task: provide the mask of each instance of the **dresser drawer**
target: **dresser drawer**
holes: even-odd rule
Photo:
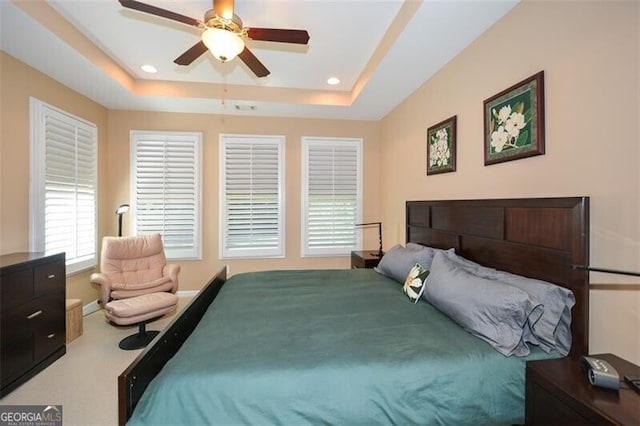
[[[65,340],[65,302],[63,294],[59,293],[45,296],[24,304],[2,312],[0,338],[2,369],[2,381],[12,380],[14,375],[18,375],[28,367],[46,358],[58,349],[64,346]]]
[[[64,260],[60,262],[54,262],[41,265],[34,268],[34,280],[33,284],[34,288],[33,292],[35,297],[48,293],[58,291],[62,288],[64,288],[65,278],[65,267]]]
[[[543,425],[591,425],[604,424],[584,417],[569,405],[568,405],[556,396],[551,394],[543,387],[534,382],[530,387],[527,381],[527,402],[530,408],[526,422],[528,426]]]
[[[11,272],[3,273],[0,277],[0,300],[2,304],[2,310],[8,309],[14,306],[27,302],[33,298],[33,269],[23,269],[21,270],[15,270]]]
[[[64,322],[65,314],[65,301],[63,293],[58,293],[41,297],[7,310],[2,310],[0,321],[1,323],[1,337],[3,344],[6,339],[12,339],[21,334],[29,333],[33,333],[37,330],[48,328],[48,323],[53,322]]]
[[[33,337],[31,333],[19,335],[13,339],[2,337],[2,351],[0,351],[0,365],[3,365],[0,369],[0,379],[3,385],[14,380],[21,375],[33,364]]]
[[[65,272],[66,274],[64,259],[61,260],[45,263],[39,265],[32,268],[20,269],[13,268],[11,271],[2,273],[0,280],[1,284],[0,289],[0,298],[3,310],[8,309],[27,302],[33,298],[63,289],[65,285]]]
[[[34,346],[34,359],[36,362],[45,358],[65,344],[65,312],[63,303],[61,313],[58,309],[48,311],[48,315],[43,322],[34,332],[33,336]]]

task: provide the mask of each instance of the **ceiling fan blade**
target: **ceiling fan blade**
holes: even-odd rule
[[[271,73],[256,57],[246,46],[244,49],[238,56],[251,70],[257,77],[265,77]]]
[[[300,44],[307,44],[309,40],[309,33],[305,30],[283,29],[259,28],[248,28],[247,33],[248,37],[254,40],[269,41]]]
[[[198,27],[201,23],[201,22],[193,18],[160,8],[147,4],[133,0],[119,0],[120,4],[124,7],[158,16],[190,25]]]
[[[200,41],[194,45],[180,56],[174,60],[174,63],[181,65],[189,65],[203,54],[208,50],[206,46],[203,41]]]
[[[234,0],[213,0],[213,8],[216,14],[220,17],[231,20],[233,19],[234,7]]]

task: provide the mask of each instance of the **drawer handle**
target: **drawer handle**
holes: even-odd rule
[[[44,312],[41,310],[39,310],[27,316],[26,318],[30,320],[42,314]]]
[[[55,333],[51,333],[53,334],[49,334],[47,337],[47,339],[50,339],[54,337],[55,335]]]
[[[56,275],[55,274],[51,274],[47,276],[48,279],[52,279],[55,278]]]

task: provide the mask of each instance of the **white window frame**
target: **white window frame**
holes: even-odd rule
[[[163,237],[164,248],[167,259],[174,260],[202,260],[202,143],[203,137],[201,132],[182,132],[130,130],[130,163],[131,231],[132,235],[139,235],[159,232]],[[193,148],[193,161],[190,166],[193,168],[192,187],[187,187],[187,192],[193,193],[193,200],[186,200],[193,205],[190,214],[193,218],[188,225],[192,227],[192,232],[185,238],[193,240],[188,244],[175,242],[171,235],[185,231],[178,230],[179,224],[172,221],[163,214],[162,223],[158,224],[157,229],[143,229],[141,208],[137,186],[138,182],[138,146],[145,143],[162,144],[163,153],[164,157],[158,167],[162,167],[164,175],[171,166],[171,159],[166,152],[169,144],[188,144],[188,148]],[[175,185],[175,181],[169,180],[164,176],[156,182],[164,188]],[[164,189],[163,195],[172,193]],[[166,203],[162,205],[165,212]],[[155,202],[164,202],[162,199]],[[182,184],[188,186],[187,182]]]
[[[355,224],[362,222],[362,202],[363,198],[362,189],[362,175],[363,171],[362,164],[362,148],[363,140],[360,138],[341,138],[304,136],[301,142],[302,187],[301,202],[301,257],[308,257],[349,256],[351,251],[359,249],[362,245],[362,233],[361,229],[355,227]],[[353,222],[353,231],[354,239],[352,245],[330,245],[323,247],[310,247],[308,227],[309,229],[309,167],[309,150],[312,145],[333,147],[348,146],[356,149],[357,174],[356,179],[357,192],[356,197],[356,210]]]
[[[72,240],[65,251],[66,271],[67,275],[95,267],[97,263],[98,213],[97,207],[98,191],[98,130],[95,124],[32,97],[30,101],[30,209],[30,250],[47,254],[53,254],[61,250],[49,248],[46,240],[47,208],[47,195],[46,186],[48,178],[47,171],[47,118],[52,118],[74,128],[74,145],[69,147],[75,152],[72,166],[75,182],[73,189],[76,207],[64,211],[71,217],[70,230]],[[92,199],[92,210],[84,220],[78,220],[78,208],[88,208],[82,205],[81,194]],[[79,149],[79,131],[87,133],[90,146],[83,145],[82,155]],[[92,235],[87,236],[86,232],[81,236],[83,226],[92,228]],[[84,238],[84,245],[94,246],[80,255]],[[79,173],[81,163],[85,173]],[[88,182],[86,169],[90,170]],[[87,155],[90,163],[87,169]]]
[[[220,224],[219,255],[220,259],[259,258],[283,258],[285,254],[285,197],[284,193],[285,171],[285,135],[257,135],[235,134],[220,134],[219,140],[220,184],[219,192],[220,196]],[[227,224],[229,220],[227,191],[226,190],[227,174],[226,147],[234,144],[249,146],[258,146],[265,145],[277,148],[278,157],[277,164],[278,181],[277,186],[277,244],[272,247],[262,247],[258,246],[252,247],[228,247],[229,233]],[[246,190],[253,192],[253,186]]]

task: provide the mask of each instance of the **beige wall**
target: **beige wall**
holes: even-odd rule
[[[103,205],[108,189],[106,162],[107,144],[107,110],[103,107],[8,55],[0,52],[0,174],[0,254],[5,254],[29,250],[29,185],[30,181],[29,162],[30,143],[29,136],[29,98],[33,97],[94,123],[98,127],[99,183],[99,204]],[[86,303],[96,298],[96,293],[89,283],[88,276],[91,271],[67,277],[67,297],[81,299]],[[105,215],[99,216],[99,233],[105,228]]]
[[[130,199],[129,131],[134,130],[194,131],[203,132],[203,261],[180,261],[182,268],[180,279],[180,289],[198,289],[210,279],[214,273],[224,265],[229,265],[231,274],[248,271],[275,269],[310,268],[348,268],[351,260],[347,257],[327,258],[301,258],[301,217],[301,164],[301,136],[354,137],[363,139],[363,187],[364,191],[363,210],[363,219],[367,221],[377,221],[379,217],[379,126],[378,122],[225,116],[198,114],[160,113],[125,111],[109,111],[109,145],[108,162],[110,191],[106,205],[100,211],[109,215],[117,205]],[[220,133],[272,135],[284,135],[286,139],[285,146],[286,258],[250,260],[219,260],[219,148],[218,141]],[[377,247],[377,233],[365,232],[365,247]],[[124,216],[124,232],[129,233],[128,215]],[[109,231],[115,233],[116,228],[115,217]]]
[[[386,232],[386,246],[404,241],[404,201],[411,199],[451,199],[587,195],[591,197],[591,265],[640,272],[640,130],[639,116],[640,2],[561,2],[523,1],[393,111],[382,121],[381,136],[383,218]],[[483,100],[541,70],[545,71],[546,155],[484,167],[483,155]],[[590,340],[592,353],[613,352],[640,363],[640,281],[618,276],[591,273],[591,283],[637,283],[629,286],[611,286],[591,291],[591,313]],[[426,128],[457,114],[457,172],[425,176]]]
[[[0,254],[29,250],[29,96],[34,97],[92,122],[98,126],[99,142],[99,237],[117,234],[117,221],[114,212],[117,205],[129,201],[129,130],[201,131],[204,136],[203,167],[203,259],[199,261],[181,261],[180,290],[199,290],[224,264],[229,265],[231,274],[252,270],[304,268],[348,268],[351,260],[346,257],[324,258],[300,258],[300,196],[301,192],[300,141],[302,136],[355,137],[363,139],[363,190],[363,220],[369,221],[379,220],[379,123],[360,121],[238,117],[197,114],[155,113],[123,111],[110,111],[69,89],[12,57],[2,52],[1,109],[2,129],[0,151],[2,170],[0,222]],[[277,259],[220,261],[218,251],[219,181],[218,158],[218,133],[273,134],[286,136],[285,160],[286,212],[286,258]],[[91,270],[67,278],[67,297],[82,298],[84,305],[94,301],[98,295],[87,279]],[[364,232],[365,247],[377,247],[377,237],[374,233]],[[125,214],[123,222],[125,235],[129,232],[129,216]]]

